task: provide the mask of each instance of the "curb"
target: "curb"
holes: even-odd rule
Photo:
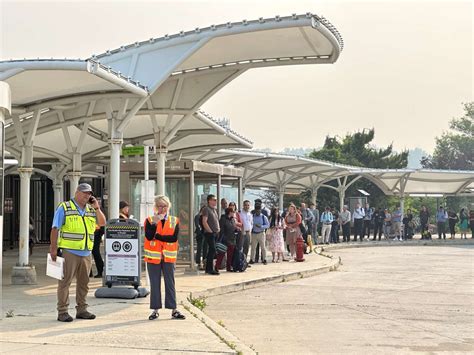
[[[359,244],[354,244],[354,242],[347,244],[343,242],[338,243],[341,245],[319,245],[315,247],[319,250],[325,251],[345,249],[352,248],[368,248],[372,247],[401,246],[447,246],[454,245],[452,246],[467,245],[474,245],[474,239],[469,238],[464,240],[458,239],[460,240],[440,240],[436,239],[428,240],[424,240],[396,241],[383,241],[369,242],[365,241],[361,243],[357,242]]]
[[[334,259],[331,265],[300,271],[291,272],[257,279],[249,280],[237,283],[208,289],[203,291],[193,292],[189,292],[189,297],[193,298],[206,297],[210,297],[255,288],[263,285],[275,283],[285,282],[318,275],[324,273],[337,270],[337,268],[343,263],[339,257],[338,259]],[[329,256],[318,253],[319,255],[331,258],[332,260],[332,256]]]
[[[189,313],[200,321],[212,332],[223,342],[238,354],[257,354],[257,352],[246,345],[238,338],[230,332],[224,327],[218,324],[199,309],[193,305],[192,305],[187,299],[181,302],[183,306]]]

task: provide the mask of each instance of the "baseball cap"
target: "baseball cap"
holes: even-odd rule
[[[82,183],[77,186],[77,191],[84,192],[91,192],[92,194],[92,189],[91,185],[90,185],[86,183]]]

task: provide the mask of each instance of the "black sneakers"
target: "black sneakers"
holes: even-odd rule
[[[155,310],[150,314],[149,319],[150,320],[154,320],[158,318],[159,316],[158,311]]]
[[[180,319],[184,320],[186,317],[181,313],[177,310],[174,310],[171,315],[173,319]]]

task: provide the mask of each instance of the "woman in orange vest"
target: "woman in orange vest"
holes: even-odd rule
[[[171,203],[168,197],[163,195],[155,196],[154,215],[147,218],[144,224],[145,230],[144,253],[144,259],[147,264],[147,268],[149,276],[151,289],[150,304],[151,313],[149,319],[154,320],[159,317],[158,310],[162,308],[161,291],[161,275],[163,274],[165,286],[165,309],[172,309],[171,317],[174,319],[185,319],[185,316],[177,310],[174,272],[178,249],[179,219],[167,213],[171,207]]]

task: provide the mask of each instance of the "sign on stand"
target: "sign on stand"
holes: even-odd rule
[[[105,229],[105,285],[110,288],[114,285],[132,285],[137,289],[140,285],[141,267],[141,249],[139,236],[140,230],[140,226],[138,222],[129,219],[125,220],[113,219],[107,222]]]

